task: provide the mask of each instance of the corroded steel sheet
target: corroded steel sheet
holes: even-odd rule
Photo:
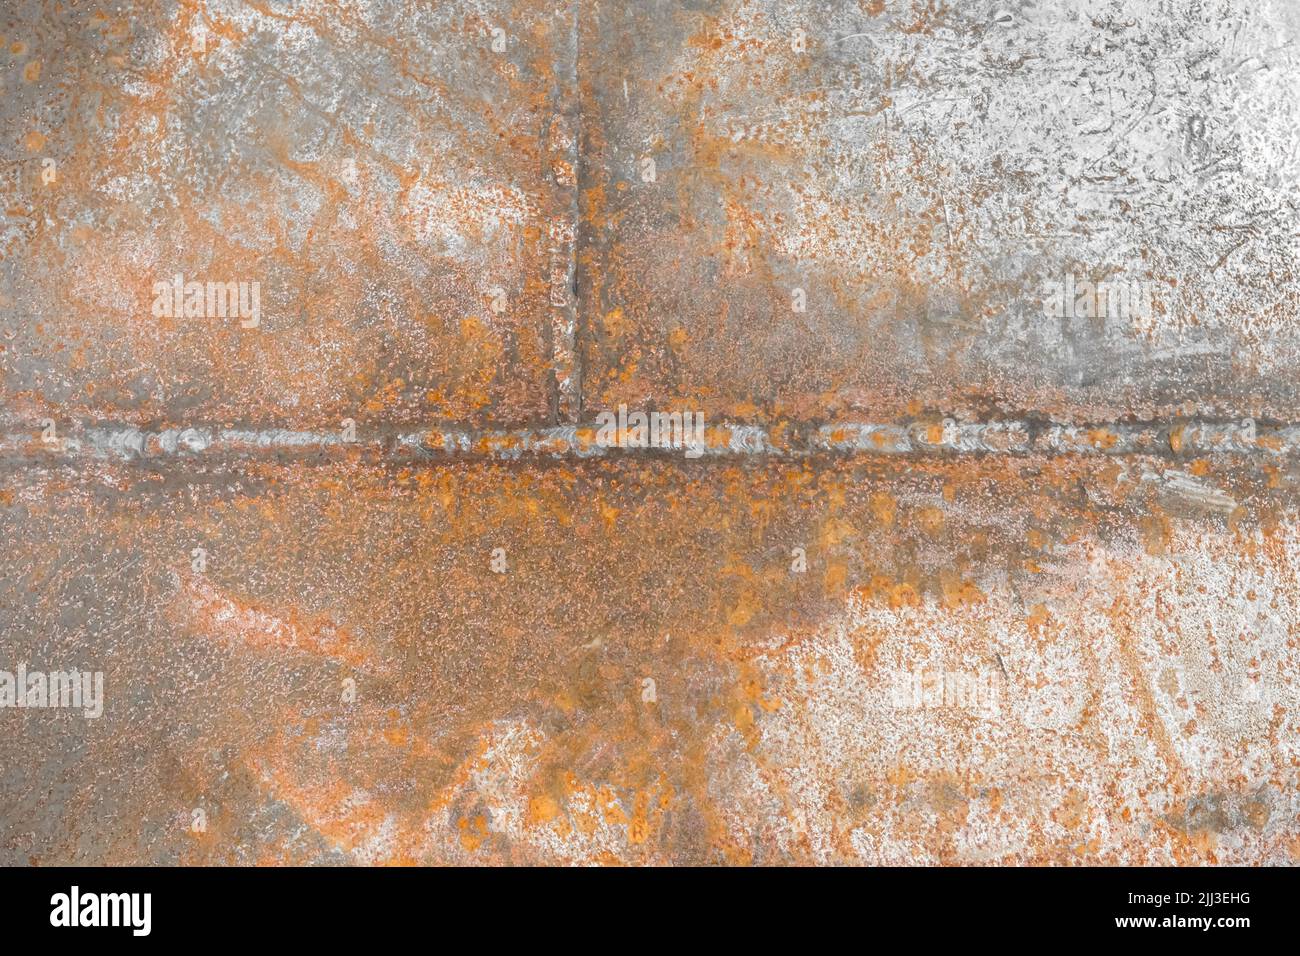
[[[84,474],[36,468],[6,478],[1,526],[6,653],[25,662],[63,661],[108,675],[103,716],[10,710],[0,748],[6,803],[5,858],[41,862],[365,863],[528,862],[1200,863],[1293,862],[1299,851],[1296,826],[1296,470],[1243,470],[1234,461],[1033,457],[1017,460],[730,463],[618,460],[532,466],[484,461],[418,468],[353,463],[216,465],[197,478],[120,462]]]
[[[0,307],[10,318],[0,366],[7,411],[22,415],[177,422],[208,420],[274,425],[354,421],[547,421],[555,416],[557,377],[569,385],[573,326],[571,284],[576,148],[571,91],[575,43],[571,8],[562,4],[137,3],[103,11],[65,3],[10,4],[3,19],[5,92],[0,149],[5,168]],[[176,314],[189,296],[159,296],[153,284],[245,283],[247,309],[205,315]]]
[[[1300,236],[1297,232],[1299,12],[1292,2],[1167,4],[1134,0],[1050,0],[1029,4],[792,0],[700,3],[663,1],[583,6],[579,72],[583,109],[584,401],[589,405],[692,401],[719,417],[894,417],[932,410],[978,415],[1035,412],[1069,421],[1205,413],[1296,418]],[[1131,309],[1106,308],[1084,293],[1084,283],[1118,282],[1150,299]],[[1075,283],[1074,309],[1043,309],[1046,284]]]
[[[1293,864],[1300,861],[1300,328],[1298,324],[1300,14],[1287,2],[1064,0],[1022,3],[511,0],[119,3],[110,7],[14,0],[0,19],[0,862],[11,864]]]

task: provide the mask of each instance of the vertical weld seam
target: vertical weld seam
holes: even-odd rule
[[[561,221],[552,223],[553,241],[549,265],[550,303],[552,311],[552,410],[555,424],[577,424],[581,411],[581,372],[577,336],[578,309],[576,282],[578,236],[580,227],[579,215],[581,110],[577,108],[578,86],[578,0],[571,0],[570,39],[566,51],[568,62],[562,71],[557,70],[556,112],[559,126],[566,138],[561,156],[570,169],[571,183],[558,181],[554,165],[549,172],[557,193],[556,214]],[[553,159],[562,158],[551,152]]]

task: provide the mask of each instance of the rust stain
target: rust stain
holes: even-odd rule
[[[39,2],[0,12],[0,549],[0,670],[83,667],[106,676],[102,715],[0,708],[0,764],[0,860],[42,864],[687,865],[1265,865],[1299,863],[1300,421],[1296,357],[1296,17],[1282,7],[1211,0],[1195,19],[1125,0],[1122,17],[1080,17],[1072,0],[1001,9],[904,0],[626,4],[349,2],[205,4],[98,9]],[[1151,83],[1151,62],[1205,64],[1196,84]],[[83,721],[75,761],[66,756],[67,721]]]

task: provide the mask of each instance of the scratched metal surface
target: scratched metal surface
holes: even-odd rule
[[[107,10],[12,0],[0,9],[0,321],[0,862],[26,864],[701,864],[1293,864],[1300,860],[1300,419],[1297,354],[1299,8],[1280,2],[738,2],[129,2]],[[703,447],[608,447],[597,417],[619,407],[703,412]],[[103,672],[102,712],[5,705],[4,676],[19,668]],[[186,280],[260,283],[260,318],[155,315],[153,283]],[[1144,282],[1149,311],[1044,310],[1046,285]]]
[[[584,156],[585,400],[599,405],[685,398],[720,416],[812,418],[842,414],[889,418],[935,408],[971,415],[1037,413],[1074,419],[1296,413],[1297,193],[1299,9],[1292,3],[1047,1],[1031,3],[791,2],[651,3],[584,5],[580,51]],[[1117,275],[1151,283],[1152,315],[1125,323],[1084,316],[1046,320],[1041,309],[1043,281],[1068,273],[1099,279]],[[654,186],[642,182],[643,160],[655,161]],[[795,288],[805,290],[806,312],[791,310]]]

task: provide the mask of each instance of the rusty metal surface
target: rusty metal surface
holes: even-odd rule
[[[0,191],[0,863],[155,864],[1293,864],[1300,860],[1300,423],[1297,327],[1299,13],[1286,2],[849,2],[132,2],[105,9],[15,0],[0,13]],[[101,674],[103,694],[71,702],[17,694],[21,674]],[[188,316],[187,283],[259,283],[259,314],[212,315],[208,288]],[[658,446],[624,427],[628,410],[703,416]]]
[[[7,409],[21,414],[151,422],[230,421],[268,426],[340,420],[529,422],[550,417],[557,373],[568,376],[563,328],[572,324],[572,296],[553,302],[551,265],[571,260],[574,148],[569,105],[574,43],[571,16],[563,5],[285,4],[135,4],[110,10],[53,3],[6,3],[3,161],[7,169],[0,303],[13,318],[1,357]],[[152,282],[177,275],[188,281],[258,281],[261,291],[256,329],[239,320],[152,315]],[[497,55],[484,37],[496,25],[510,25],[511,44]],[[52,183],[42,180],[44,160],[54,161]]]
[[[812,418],[847,415],[887,420],[923,409],[978,416],[1035,413],[1068,420],[1203,414],[1296,417],[1297,197],[1297,7],[1285,1],[1243,6],[1230,0],[1172,4],[1109,0],[1048,0],[1034,3],[790,2],[683,3],[669,1],[584,6],[580,67],[584,149],[585,401],[598,407],[680,399],[700,404],[715,416]],[[1150,284],[1151,315],[1120,321],[1097,315],[1043,317],[1043,283],[1069,274],[1095,282],[1117,277]],[[641,176],[646,159],[655,163],[653,184]],[[794,289],[804,292],[804,312],[794,311]]]

